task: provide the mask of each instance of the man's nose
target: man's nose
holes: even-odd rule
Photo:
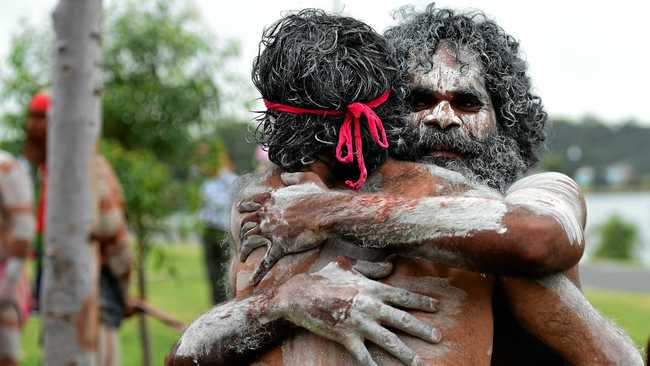
[[[440,101],[428,115],[424,116],[422,122],[426,125],[430,127],[436,126],[441,129],[444,130],[461,126],[461,122],[460,118],[456,115],[448,101]]]

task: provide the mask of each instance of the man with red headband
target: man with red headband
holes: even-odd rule
[[[102,156],[96,155],[91,169],[94,199],[95,203],[93,215],[94,219],[89,239],[99,243],[100,253],[100,326],[98,350],[98,366],[121,365],[117,330],[127,312],[128,291],[131,268],[131,255],[128,241],[122,190],[115,174],[108,162]],[[46,181],[47,171],[46,167],[47,153],[47,114],[51,101],[46,93],[38,93],[33,97],[29,107],[26,134],[25,156],[38,172],[39,182],[39,195],[37,215],[37,226],[38,237],[37,241],[38,265],[37,278],[34,295],[37,303],[40,296],[41,272],[41,260],[43,253],[43,235],[45,229],[47,185]]]

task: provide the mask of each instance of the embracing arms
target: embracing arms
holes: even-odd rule
[[[302,183],[255,196],[240,203],[241,212],[250,212],[242,225],[242,258],[256,248],[267,244],[269,250],[256,276],[256,282],[282,256],[318,246],[325,238],[338,237],[369,247],[385,247],[401,254],[422,257],[450,266],[463,268],[474,271],[517,276],[540,276],[568,269],[577,263],[584,249],[585,201],[577,186],[569,177],[556,173],[543,173],[524,178],[513,185],[505,195],[486,189],[476,188],[444,196],[411,198],[383,193],[355,194],[327,190],[317,182],[285,177],[285,181],[298,181]]]
[[[421,359],[396,336],[384,326],[394,328],[433,343],[438,343],[441,338],[439,331],[430,325],[393,306],[430,312],[437,311],[438,304],[436,300],[365,278],[352,268],[353,263],[341,257],[338,262],[331,263],[318,272],[311,274],[301,274],[293,277],[279,287],[262,291],[241,300],[224,303],[214,308],[197,319],[187,328],[167,359],[167,366],[180,366],[197,364],[228,365],[249,363],[287,335],[292,323],[319,335],[343,345],[361,365],[377,366],[363,343],[368,340],[387,350],[406,365],[421,365]]]
[[[257,287],[252,294],[217,306],[197,319],[187,328],[167,359],[166,365],[193,365],[194,360],[201,363],[220,365],[244,364],[256,358],[285,337],[293,324],[338,343],[345,347],[361,365],[376,365],[363,342],[369,340],[393,355],[407,365],[420,365],[420,358],[385,326],[400,330],[432,343],[439,343],[441,336],[437,329],[398,308],[431,312],[437,311],[437,300],[365,278],[358,270],[367,275],[380,272],[368,268],[369,263],[356,262],[342,257],[315,273],[284,276],[294,272],[283,262],[278,263],[270,277],[277,276],[279,281],[272,280]],[[240,182],[248,192],[265,190],[249,176],[241,178]],[[240,225],[239,214],[233,213],[233,226],[238,234]],[[234,266],[235,275],[241,271],[240,267]],[[235,235],[236,249],[239,241]],[[255,260],[253,255],[248,261]]]

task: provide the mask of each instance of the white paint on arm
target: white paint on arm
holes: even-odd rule
[[[596,349],[600,350],[602,355],[606,355],[609,360],[603,360],[600,356],[592,355],[593,359],[588,361],[588,365],[605,364],[610,364],[624,366],[643,366],[643,361],[640,353],[635,347],[633,342],[625,332],[599,313],[589,302],[578,288],[563,274],[558,274],[538,280],[541,285],[554,292],[568,309],[565,311],[575,314],[583,326],[580,333],[576,333],[576,338],[596,342]],[[585,336],[584,331],[588,332]]]
[[[197,318],[184,332],[179,341],[176,356],[200,358],[205,357],[217,350],[241,353],[258,348],[268,334],[264,333],[263,326],[272,320],[264,317],[265,302],[264,295],[257,295],[238,301],[231,301],[217,306]]]
[[[508,190],[506,194],[506,202],[511,205],[515,205],[523,207],[534,213],[553,217],[563,228],[571,245],[584,245],[584,228],[586,220],[586,208],[583,195],[575,182],[565,174],[550,172],[528,176],[514,183]]]
[[[421,199],[414,209],[406,209],[394,216],[396,225],[406,225],[411,228],[411,232],[403,243],[427,241],[447,237],[465,237],[474,232],[487,231],[492,231],[502,234],[508,230],[501,221],[507,212],[507,207],[505,203],[499,200],[470,197],[456,197],[433,197]]]

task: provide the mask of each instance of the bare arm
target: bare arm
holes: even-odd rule
[[[288,327],[286,323],[282,323],[265,316],[270,298],[266,293],[238,301],[230,301],[215,307],[195,320],[184,332],[180,339],[166,358],[166,365],[172,366],[197,365],[195,363],[215,365],[235,365],[251,363],[260,353],[286,334]]]
[[[201,364],[230,365],[251,362],[264,351],[288,334],[291,323],[343,345],[361,365],[376,366],[364,343],[365,339],[372,341],[392,354],[406,365],[420,365],[422,360],[397,337],[383,326],[391,327],[433,343],[439,343],[441,334],[430,325],[403,311],[393,308],[389,304],[404,308],[432,312],[437,310],[437,301],[433,299],[367,279],[352,269],[346,259],[341,259],[339,263],[331,263],[319,272],[294,276],[278,288],[268,289],[238,301],[233,301],[217,306],[197,319],[187,328],[167,359],[167,365],[192,365],[197,362]]]
[[[273,243],[255,279],[260,279],[279,257],[317,246],[326,238],[337,237],[356,242],[361,246],[376,247],[390,247],[401,254],[418,256],[451,266],[481,272],[517,276],[541,276],[566,270],[577,263],[583,253],[585,213],[584,199],[577,186],[569,177],[556,173],[544,173],[525,178],[515,183],[505,195],[485,189],[474,189],[452,195],[418,198],[409,198],[382,193],[372,194],[354,194],[327,190],[314,183],[301,184],[277,190],[265,196],[256,196],[257,205],[244,201],[245,208],[256,209],[249,219],[245,219],[242,234],[244,238],[242,253],[244,257],[260,243],[259,239],[250,244],[249,237],[264,236]]]
[[[554,275],[538,280],[519,278],[500,278],[505,297],[515,318],[527,331],[558,353],[569,364],[578,366],[601,365],[619,365],[642,366],[643,362],[639,352],[626,334],[598,312],[588,301],[570,278],[570,273]]]
[[[129,297],[128,292],[131,275],[132,261],[132,255],[128,241],[128,235],[124,209],[124,201],[122,189],[115,173],[108,162],[102,156],[97,156],[94,161],[93,172],[93,187],[95,191],[96,212],[95,221],[90,235],[92,240],[96,240],[99,244],[101,253],[102,264],[106,266],[119,282],[123,297],[127,301]]]
[[[433,343],[439,342],[441,336],[438,330],[407,313],[394,307],[432,312],[437,311],[437,301],[433,299],[367,279],[355,270],[354,263],[342,258],[338,263],[331,263],[315,274],[299,274],[292,277],[293,269],[280,263],[274,270],[271,276],[277,275],[280,281],[269,281],[257,287],[252,295],[220,305],[193,322],[184,333],[167,360],[168,365],[191,365],[194,360],[211,364],[222,365],[242,364],[250,361],[277,342],[283,339],[292,323],[342,345],[363,365],[375,365],[364,344],[364,340],[370,340],[397,357],[406,365],[418,365],[421,360],[397,336],[383,326],[389,326]],[[260,182],[260,178],[245,175],[239,182],[240,188],[235,190],[236,195],[264,190],[262,185],[273,185],[273,181]],[[240,216],[235,212],[232,218],[234,230],[239,231]]]

